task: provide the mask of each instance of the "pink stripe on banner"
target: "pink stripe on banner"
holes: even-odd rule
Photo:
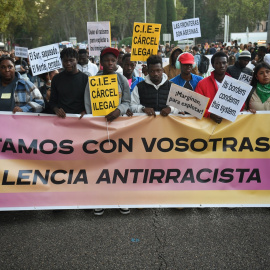
[[[111,189],[114,186],[121,190],[143,190],[147,191],[152,190],[270,190],[269,167],[269,159],[185,159],[159,160],[122,160],[120,166],[116,164],[112,166],[104,166],[104,169],[109,169],[111,182],[116,168],[124,175],[125,169],[129,169],[127,184],[123,184],[119,178],[114,185],[110,185]],[[144,171],[138,173],[137,181],[134,177],[135,173],[130,171],[131,169],[136,170],[140,169]],[[105,187],[109,185],[105,181],[98,185]],[[178,176],[174,181],[173,176]],[[136,181],[137,184],[132,183]]]

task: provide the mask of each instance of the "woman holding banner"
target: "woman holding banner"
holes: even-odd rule
[[[270,65],[264,62],[262,62],[255,67],[251,84],[253,87],[249,96],[247,99],[246,104],[247,109],[249,110],[251,109],[255,111],[266,111],[270,110]]]

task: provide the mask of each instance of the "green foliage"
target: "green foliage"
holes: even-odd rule
[[[163,40],[163,34],[167,32],[167,9],[166,0],[157,0],[156,6],[156,10],[155,21],[156,23],[161,24],[161,36],[160,41]]]
[[[172,22],[175,21],[176,21],[176,11],[174,3],[174,0],[167,0],[166,5],[167,3],[167,33],[171,33],[172,37],[173,35]]]
[[[123,45],[121,44],[128,45],[132,45],[132,37],[127,37],[125,38],[119,42],[118,47],[119,48]]]
[[[1,17],[0,24],[0,32],[2,33],[6,32],[11,23],[18,24],[22,23],[23,20],[26,16],[24,7],[23,0],[15,0],[17,1],[11,0],[0,0],[0,19]]]
[[[240,1],[230,1],[226,2],[224,1],[220,1],[219,6],[216,5],[217,11],[220,16],[224,18],[224,15],[229,15],[230,25],[230,32],[245,32],[247,27],[252,31],[255,27],[257,22],[263,20],[267,20],[268,9],[269,5],[269,0],[262,0],[258,1],[248,0],[242,0]],[[210,4],[215,4],[213,0],[208,0]]]
[[[11,40],[11,43],[19,43],[20,46],[24,46],[30,48],[54,43],[69,39],[69,37],[77,37],[77,41],[80,42],[87,39],[87,22],[96,21],[96,0],[0,0],[0,32],[2,36]],[[269,0],[262,0],[258,1],[250,0],[233,0],[229,1],[219,0],[196,0],[196,12],[195,16],[200,18],[202,37],[201,39],[196,39],[197,42],[208,41],[214,41],[218,35],[223,36],[223,29],[220,29],[221,21],[225,15],[230,15],[230,32],[245,32],[247,25],[251,32],[258,21],[267,19]],[[123,38],[132,36],[134,22],[144,22],[144,0],[98,0],[98,17],[99,21],[111,21],[112,36],[122,40]],[[172,33],[171,21],[193,18],[193,0],[187,0],[176,1],[176,10],[174,6],[174,0],[147,0],[147,23],[158,23],[162,25],[161,32],[161,39],[163,33]],[[124,43],[131,44],[131,42],[125,42]]]

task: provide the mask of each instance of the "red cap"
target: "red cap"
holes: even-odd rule
[[[178,59],[181,64],[194,64],[194,56],[190,53],[183,53],[183,55],[182,53]]]
[[[110,53],[114,54],[116,58],[118,57],[119,53],[120,52],[116,49],[111,47],[108,47],[104,49],[101,51],[100,57],[101,57],[106,54],[109,53]]]

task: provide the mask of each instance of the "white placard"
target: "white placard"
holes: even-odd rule
[[[242,72],[239,77],[238,80],[248,84],[250,84],[251,80],[252,80],[252,76],[249,75]]]
[[[85,44],[80,44],[79,47],[79,49],[86,49],[87,47],[87,45]]]
[[[162,58],[163,68],[167,66],[168,64],[169,66],[169,58]]]
[[[176,84],[172,84],[170,90],[167,101],[167,105],[174,107],[180,110],[181,111],[185,111],[196,117],[200,119],[203,117],[205,110],[209,101],[209,98],[185,88],[177,85]]]
[[[59,46],[56,42],[56,44],[49,45],[29,50],[28,51],[31,69],[32,69],[33,76],[35,76],[40,74],[45,73],[58,69],[62,68],[62,62],[60,58]]]
[[[220,88],[219,88],[211,105],[210,104],[209,112],[219,116],[230,121],[235,121],[241,109],[251,90],[253,87],[228,76],[225,77]]]
[[[21,47],[15,46],[15,56],[18,57],[27,58],[28,56],[28,48],[24,47]]]
[[[199,18],[191,18],[193,19],[189,19],[178,21],[172,22],[173,32],[174,37],[174,41],[176,41],[191,38],[201,37],[200,21]]]
[[[65,45],[67,49],[68,48],[73,48],[73,45],[74,44],[70,43]]]
[[[111,33],[110,24],[109,20],[104,22],[87,22],[88,45],[89,50],[89,54],[94,56],[98,56],[100,55],[100,51],[107,47],[111,47]]]

